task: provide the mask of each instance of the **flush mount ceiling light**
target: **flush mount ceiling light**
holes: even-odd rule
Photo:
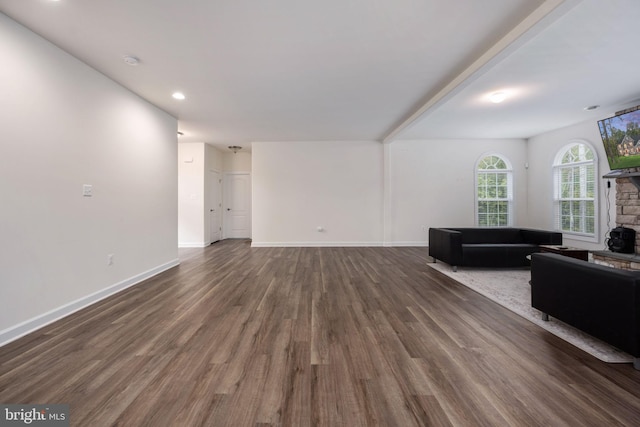
[[[593,105],[591,106],[585,107],[584,110],[589,111],[595,110],[601,106],[597,105]]]
[[[504,101],[506,99],[507,95],[505,92],[501,91],[497,92],[494,92],[489,96],[489,100],[494,103],[500,103]]]
[[[137,57],[129,55],[127,55],[123,57],[123,61],[127,64],[131,66],[136,66],[138,65],[140,61]]]
[[[229,149],[233,151],[234,154],[238,152],[237,151],[241,150],[243,148],[240,146],[233,145],[235,146],[228,146]]]
[[[172,95],[173,98],[178,100],[182,100],[186,99],[185,95],[181,92],[174,92]]]

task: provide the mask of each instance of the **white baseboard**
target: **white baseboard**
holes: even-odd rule
[[[252,241],[251,247],[376,247],[383,246],[383,242],[312,242],[260,242]]]
[[[11,327],[0,331],[0,347],[9,343],[19,338],[91,305],[119,292],[142,282],[175,266],[179,265],[179,260],[176,259],[169,262],[144,272],[125,280],[57,308]]]
[[[426,247],[428,246],[427,242],[423,241],[384,242],[257,242],[253,241],[251,246],[254,247],[382,247]]]
[[[427,247],[428,243],[424,241],[403,241],[397,242],[389,242],[385,243],[385,246],[392,247]]]
[[[210,242],[178,242],[178,247],[181,248],[202,248],[206,247],[210,245]]]

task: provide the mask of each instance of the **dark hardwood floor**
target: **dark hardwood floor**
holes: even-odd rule
[[[427,248],[251,248],[247,241],[228,240],[203,249],[181,250],[181,265],[139,285],[0,348],[0,403],[69,403],[72,426],[270,426],[416,426],[591,426],[640,425],[640,373],[629,364],[605,364],[474,292],[427,267]]]

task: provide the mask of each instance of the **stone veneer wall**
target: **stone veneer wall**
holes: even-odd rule
[[[640,261],[629,260],[623,259],[618,259],[608,255],[601,255],[597,253],[593,253],[593,261],[594,263],[607,266],[625,270],[640,270]]]
[[[640,191],[633,182],[631,178],[626,177],[622,178],[616,178],[616,226],[622,226],[636,230],[635,254],[619,254],[607,253],[608,251],[593,252],[593,259],[595,263],[617,268],[628,270],[640,270],[640,257],[636,255],[640,253]]]

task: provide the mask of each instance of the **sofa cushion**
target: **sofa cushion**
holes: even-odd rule
[[[523,243],[524,241],[519,229],[515,228],[460,228],[454,230],[462,232],[462,244],[480,244],[485,243],[489,244],[504,243]]]
[[[525,266],[529,264],[526,256],[539,251],[539,245],[522,243],[504,244],[490,244],[485,243],[481,244],[462,244],[463,258],[463,265],[481,267],[510,267]]]

